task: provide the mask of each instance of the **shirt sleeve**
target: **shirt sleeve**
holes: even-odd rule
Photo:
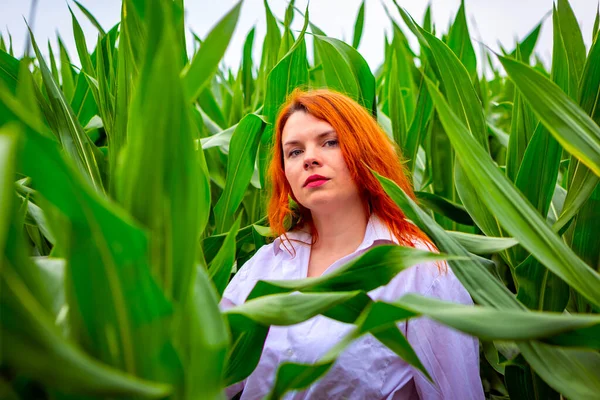
[[[479,343],[477,338],[448,327],[425,317],[420,317],[407,321],[407,338],[435,384],[428,380],[422,372],[413,367],[413,378],[416,390],[420,399],[485,399],[479,369]],[[446,270],[442,270],[433,281],[428,291],[421,294],[425,296],[451,302],[469,305],[473,304],[469,294],[447,265]]]

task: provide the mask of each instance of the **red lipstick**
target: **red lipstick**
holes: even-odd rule
[[[320,186],[328,181],[330,179],[319,175],[310,175],[306,180],[304,184],[304,187],[315,187]]]

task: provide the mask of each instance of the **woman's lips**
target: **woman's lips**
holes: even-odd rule
[[[306,187],[317,187],[322,185],[328,181],[327,179],[321,179],[313,181],[312,181],[307,184]]]

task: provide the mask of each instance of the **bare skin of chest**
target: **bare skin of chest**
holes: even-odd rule
[[[332,264],[339,259],[353,252],[353,250],[346,251],[333,253],[328,251],[317,249],[313,247],[311,250],[310,257],[308,265],[308,270],[307,277],[317,277],[321,276],[326,269]]]

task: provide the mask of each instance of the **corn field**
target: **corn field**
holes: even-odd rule
[[[480,338],[481,379],[488,399],[597,399],[600,394],[600,45],[598,38],[600,15],[596,15],[591,48],[587,51],[577,20],[567,0],[557,0],[544,23],[553,27],[552,65],[546,67],[534,52],[542,22],[525,39],[498,54],[475,43],[467,25],[464,1],[446,33],[433,23],[430,8],[422,21],[415,21],[395,0],[385,2],[393,29],[385,39],[385,61],[373,70],[357,50],[364,27],[365,3],[358,11],[351,44],[331,37],[310,22],[309,9],[299,11],[292,0],[284,16],[273,15],[265,0],[267,31],[263,43],[255,43],[255,28],[247,34],[240,67],[228,68],[221,63],[240,16],[241,0],[202,38],[194,37],[194,54],[187,52],[183,0],[122,0],[121,22],[106,32],[86,8],[74,3],[99,31],[97,43],[87,43],[75,14],[72,21],[77,54],[69,54],[61,41],[45,58],[32,33],[30,54],[17,58],[8,37],[0,37],[0,398],[9,399],[167,398],[172,399],[224,399],[224,388],[246,378],[256,366],[270,325],[293,325],[321,314],[357,327],[316,365],[282,363],[269,398],[307,387],[324,375],[347,345],[360,336],[397,337],[399,320],[424,316]],[[387,193],[437,245],[440,255],[404,248],[374,249],[331,274],[306,280],[259,282],[243,305],[222,311],[217,304],[232,274],[271,238],[264,214],[267,192],[265,179],[275,119],[281,105],[295,88],[326,88],[347,94],[366,108],[401,149],[417,193],[418,205],[386,177],[377,176]],[[402,269],[431,258],[445,259],[476,303],[472,308],[410,294],[389,303],[371,300],[365,293],[390,281]],[[417,369],[423,367],[406,340],[387,345]],[[289,28],[294,18],[305,21],[301,32]],[[262,49],[260,60],[252,57],[256,47]]]

